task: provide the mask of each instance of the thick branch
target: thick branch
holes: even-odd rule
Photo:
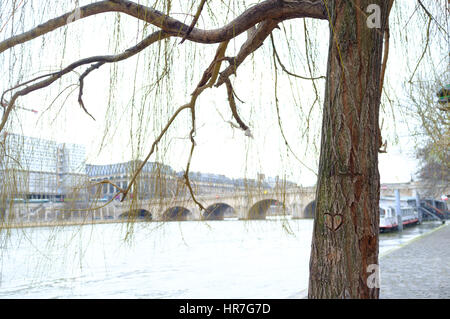
[[[218,80],[215,86],[218,87],[222,85],[230,75],[234,74],[239,66],[245,59],[249,55],[260,47],[264,41],[277,26],[279,21],[271,19],[263,21],[254,31],[250,33],[248,38],[245,43],[241,46],[240,50],[236,56],[236,57],[229,59],[230,64],[225,70],[221,72]]]
[[[152,8],[126,0],[106,0],[86,5],[80,8],[80,19],[102,13],[111,12],[121,12],[147,22],[159,28],[173,36],[182,37],[194,42],[205,43],[217,43],[226,41],[235,37],[258,23],[268,19],[284,20],[307,17],[327,20],[323,3],[319,0],[314,1],[300,0],[294,2],[284,3],[281,7],[278,0],[267,0],[253,6],[248,9],[229,23],[221,28],[210,30],[206,30],[194,28],[189,32],[191,27]],[[27,32],[12,37],[0,43],[0,53],[16,45],[29,41],[63,26],[72,21],[68,20],[73,12],[68,13],[48,21]]]

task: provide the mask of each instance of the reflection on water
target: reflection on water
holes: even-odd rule
[[[298,297],[307,289],[310,247],[313,224],[312,219],[294,220],[277,218],[268,220],[250,221],[171,222],[165,223],[157,222],[128,224],[108,224],[66,227],[15,229],[1,239],[0,298],[283,298]],[[384,253],[440,225],[439,223],[428,223],[419,226],[407,228],[402,233],[380,234],[380,254]]]

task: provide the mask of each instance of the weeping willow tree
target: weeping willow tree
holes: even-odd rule
[[[381,100],[389,51],[389,17],[394,1],[372,0],[346,1],[269,0],[250,5],[236,1],[229,4],[202,0],[177,4],[171,1],[149,1],[145,4],[124,0],[99,1],[83,5],[77,3],[55,5],[44,0],[33,3],[10,0],[2,3],[0,55],[6,76],[1,101],[3,112],[0,124],[0,133],[26,124],[22,112],[33,100],[32,95],[56,87],[59,94],[50,101],[47,113],[56,118],[62,113],[64,103],[74,91],[79,108],[66,114],[69,120],[81,110],[86,121],[104,118],[103,134],[97,147],[100,151],[128,133],[134,142],[129,149],[133,158],[142,159],[132,170],[132,177],[127,185],[116,185],[106,178],[97,185],[112,185],[122,201],[130,198],[146,164],[155,158],[163,162],[165,150],[179,146],[178,139],[182,141],[187,155],[181,182],[190,198],[202,210],[206,209],[197,198],[189,175],[200,137],[199,117],[211,107],[203,98],[209,92],[222,92],[228,106],[229,121],[224,121],[249,139],[255,135],[256,122],[265,123],[264,112],[252,103],[253,108],[245,109],[241,93],[256,83],[274,93],[272,97],[276,111],[274,115],[287,156],[296,157],[298,168],[313,170],[299,158],[294,150],[306,140],[309,146],[319,137],[307,134],[317,124],[313,117],[322,115],[315,216],[310,266],[309,298],[376,298],[380,295],[378,285],[370,285],[368,267],[378,264],[378,208],[380,185],[378,166],[378,152],[385,151],[379,125]],[[282,114],[288,107],[281,102],[285,93],[278,82],[281,73],[290,79],[282,83],[289,85],[295,100],[307,99],[305,92],[313,92],[310,107],[298,117],[302,127],[288,140],[287,124],[282,122]],[[113,27],[103,31],[108,33],[110,54],[83,56],[85,48],[105,40],[99,29],[100,17],[104,17],[104,23]],[[90,86],[108,91],[106,107],[91,104],[85,99]],[[303,31],[306,53],[296,61],[295,48],[288,43],[295,40],[299,30]],[[325,42],[328,46],[326,76],[321,76],[318,58]],[[58,60],[60,65],[46,71],[37,67],[43,58]],[[327,43],[317,27],[318,23],[328,23],[329,38]],[[125,63],[134,76],[121,80],[120,63]],[[133,92],[128,102],[121,100],[120,94],[129,89]],[[269,72],[268,64],[272,67],[273,76],[270,83],[262,75]],[[110,79],[95,75],[109,67]],[[262,51],[269,61],[257,61],[257,51]],[[417,11],[430,12],[419,0]],[[246,97],[254,102],[265,91]],[[91,21],[88,30],[81,30],[82,22]],[[242,69],[254,75],[251,84]],[[79,44],[78,48],[71,46],[75,34]],[[300,75],[293,71],[304,69],[309,75]],[[180,137],[177,129],[188,129],[187,133]],[[323,84],[325,92],[323,100],[319,92]],[[441,8],[445,1],[441,1],[432,8]],[[309,84],[300,86],[292,78]],[[28,12],[35,12],[35,19],[29,18]],[[50,45],[48,39],[53,36],[57,40]],[[284,33],[284,39],[277,34],[278,28]],[[81,135],[83,127],[73,127]],[[324,106],[318,113],[315,107],[320,104]],[[291,63],[287,64],[281,60],[287,57]],[[141,90],[135,83],[145,83]],[[129,25],[134,25],[134,31],[130,32]],[[129,129],[123,130],[125,120]]]

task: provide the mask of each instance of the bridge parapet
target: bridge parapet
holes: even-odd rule
[[[21,218],[37,216],[42,219],[46,220],[69,219],[102,220],[112,219],[116,220],[124,217],[128,214],[140,213],[151,214],[152,220],[167,220],[165,213],[178,207],[181,212],[189,211],[184,220],[201,220],[207,217],[190,197],[179,197],[177,198],[170,198],[147,200],[130,199],[123,202],[113,201],[109,204],[103,203],[97,203],[80,209],[81,206],[74,203],[50,203],[34,205],[17,204],[9,215],[15,214]],[[297,188],[293,189],[285,189],[263,190],[259,192],[242,192],[231,194],[209,195],[197,196],[196,198],[205,208],[220,209],[219,219],[225,217],[237,217],[242,219],[255,218],[264,218],[270,206],[278,206],[286,214],[291,214],[295,217],[302,217],[304,208],[314,199],[315,193],[314,188]],[[253,207],[253,214],[258,210],[258,214],[250,216]]]

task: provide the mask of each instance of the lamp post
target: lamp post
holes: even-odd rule
[[[418,214],[419,224],[423,223],[422,222],[422,213],[420,205],[420,196],[417,190],[416,189],[415,194],[416,206]]]

